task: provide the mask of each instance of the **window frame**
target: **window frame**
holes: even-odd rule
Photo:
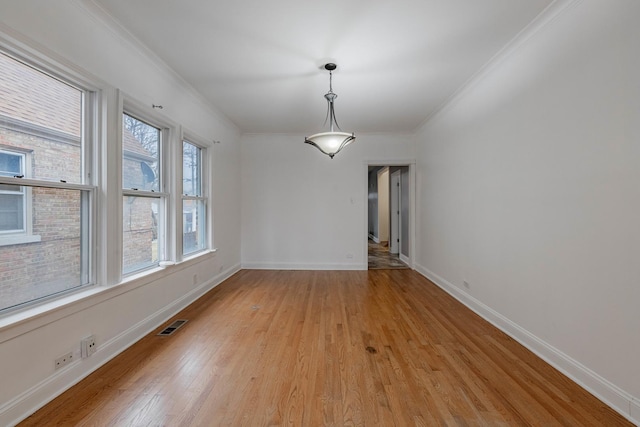
[[[171,147],[176,127],[171,121],[141,105],[129,97],[122,96],[119,114],[119,142],[120,150],[119,167],[120,196],[119,200],[120,206],[119,210],[121,219],[119,223],[120,273],[120,279],[129,278],[141,274],[145,274],[171,260],[172,254],[173,241],[170,224],[172,219],[171,210],[171,186],[169,178],[173,170],[166,154]],[[138,197],[158,200],[159,204],[158,210],[159,218],[157,229],[157,261],[141,267],[125,271],[124,256],[124,242],[123,201],[125,197]],[[124,164],[124,114],[159,130],[158,159],[158,191],[132,188],[124,188],[123,176]]]
[[[181,259],[193,257],[210,250],[212,244],[211,231],[211,210],[210,177],[209,173],[210,169],[210,156],[211,146],[203,142],[203,140],[187,132],[183,132],[180,145],[181,149],[179,172],[179,179],[180,201],[175,208],[180,210],[180,225],[177,229],[180,235],[179,238]],[[190,252],[185,253],[183,244],[184,232],[183,206],[185,200],[193,200],[203,202],[204,208],[204,216],[202,219],[202,225],[204,229],[202,233],[203,243],[202,247]],[[190,144],[199,150],[200,166],[200,195],[190,195],[184,194],[183,188],[184,170],[184,143]]]
[[[79,191],[81,201],[80,218],[80,266],[79,285],[71,288],[53,292],[47,295],[22,302],[10,307],[0,308],[1,315],[43,304],[51,300],[86,290],[96,285],[97,272],[96,267],[96,235],[99,223],[98,204],[98,162],[93,154],[99,151],[101,140],[99,136],[102,97],[100,85],[72,68],[61,64],[36,51],[0,38],[0,54],[31,68],[54,80],[58,81],[79,91],[81,95],[80,116],[81,127],[80,138],[80,175],[78,183],[68,183],[64,180],[38,179],[31,176],[31,157],[33,150],[27,148],[10,146],[0,146],[0,150],[13,154],[17,153],[24,156],[24,174],[20,177],[10,177],[0,176],[0,184],[19,186],[24,189],[25,224],[24,231],[0,235],[0,246],[16,245],[41,242],[41,235],[33,235],[32,196],[32,188],[44,188]]]
[[[19,195],[22,199],[21,203],[22,207],[22,227],[19,229],[0,230],[0,236],[5,237],[27,236],[31,234],[31,217],[30,213],[31,203],[30,191],[27,191],[30,187],[20,186],[20,190],[16,191],[4,190],[0,188],[0,195]],[[26,170],[28,162],[27,153],[22,150],[14,150],[0,146],[0,155],[7,155],[17,157],[19,157],[20,169],[15,177],[30,177]],[[10,175],[3,175],[1,170],[0,172],[0,176],[11,177]],[[6,245],[8,243],[0,242],[0,246]]]

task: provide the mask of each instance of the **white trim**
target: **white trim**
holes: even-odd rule
[[[255,270],[312,270],[310,271],[319,270],[366,270],[366,265],[363,269],[363,264],[353,263],[302,263],[262,262],[243,262],[241,266],[242,269]]]
[[[409,199],[409,224],[408,228],[409,242],[409,256],[404,258],[408,261],[404,261],[410,268],[414,269],[414,255],[416,252],[416,237],[417,199],[416,158],[410,159],[367,159],[363,161],[363,187],[364,200],[368,200],[368,175],[370,166],[392,166],[409,167],[409,181],[408,185]],[[363,203],[364,232],[363,235],[363,256],[365,268],[368,268],[368,237],[373,237],[369,234],[368,213],[368,203]],[[380,240],[373,235],[374,242],[379,244]]]
[[[367,166],[392,166],[390,167],[399,166],[410,166],[416,164],[416,160],[414,157],[409,159],[373,159],[363,160],[363,164]]]
[[[410,261],[410,258],[401,253],[399,255],[399,259],[406,264],[409,265]]]
[[[31,243],[41,242],[41,236],[33,234],[33,204],[32,187],[80,191],[82,207],[80,218],[81,263],[80,280],[83,288],[94,283],[93,269],[96,255],[94,231],[96,223],[95,208],[98,186],[85,183],[94,184],[90,178],[94,170],[94,144],[99,144],[95,137],[95,131],[101,124],[96,122],[98,117],[100,94],[105,84],[40,46],[36,50],[34,42],[21,41],[23,37],[19,37],[12,31],[0,24],[0,52],[18,62],[25,67],[33,68],[48,78],[68,85],[82,94],[82,112],[81,119],[83,132],[80,138],[19,120],[9,120],[14,125],[20,124],[15,131],[19,132],[31,128],[30,134],[36,136],[51,135],[54,142],[67,144],[71,142],[79,144],[81,151],[81,176],[80,183],[68,183],[64,180],[56,181],[37,178],[32,178],[30,161],[33,151],[32,147],[10,148],[6,151],[22,151],[24,158],[23,178],[0,177],[0,183],[18,185],[25,188],[25,235],[5,237],[1,245]],[[40,304],[41,299],[58,298],[58,293],[53,293],[35,301],[25,301],[17,307],[7,308],[8,312],[16,310],[26,310],[31,304]]]
[[[173,265],[146,270],[142,273],[133,274],[123,279],[121,283],[111,286],[90,286],[83,290],[72,293],[63,297],[57,298],[22,309],[0,315],[0,344],[19,336],[89,308],[153,282],[165,276],[171,272],[176,272],[202,262],[210,262],[216,255],[215,250],[195,254],[188,259]]]
[[[196,100],[200,103],[202,107],[217,116],[229,127],[238,131],[238,126],[216,106],[201,93],[185,80],[186,79],[171,67],[152,50],[125,27],[107,11],[103,7],[92,0],[73,0],[88,17],[97,24],[102,26],[115,36],[124,41],[135,50],[151,61],[157,70],[166,76],[179,82],[183,89]]]
[[[48,48],[40,44],[20,33],[14,29],[0,22],[0,45],[5,53],[17,60],[33,66],[40,71],[50,76],[63,81],[79,90],[89,92],[98,92],[103,89],[109,87],[103,80],[75,64]]]
[[[415,129],[416,132],[435,116],[455,105],[460,99],[464,98],[469,91],[496,67],[516,52],[530,39],[535,36],[549,24],[554,21],[565,12],[569,10],[574,6],[582,2],[584,0],[554,0],[525,27],[517,34],[500,50],[493,56],[466,81],[429,114]]]
[[[96,258],[96,283],[107,286],[114,285],[120,283],[122,276],[122,256],[106,256],[110,254],[121,254],[123,238],[121,230],[123,225],[122,169],[123,149],[122,145],[123,123],[122,117],[123,105],[123,96],[118,88],[110,88],[104,90],[101,105],[100,118],[101,128],[99,134],[100,146],[95,148],[99,150],[95,160],[100,168],[98,178],[101,191],[98,192],[97,209],[96,213],[98,217],[97,243],[99,248]],[[118,141],[114,144],[110,144],[109,141]]]
[[[88,358],[82,359],[78,358],[68,366],[56,372],[52,375],[0,407],[0,425],[15,425],[96,370],[142,338],[153,331],[180,311],[233,275],[240,269],[239,265],[235,265],[214,277],[131,327],[109,341],[100,344],[95,354]]]
[[[640,399],[634,398],[633,397],[630,403],[630,415],[631,416],[627,417],[630,421],[635,423],[640,426]]]
[[[5,177],[0,177],[0,184],[15,185],[22,186],[39,187],[69,190],[90,191],[95,191],[96,187],[91,185],[67,183],[43,180],[23,178]]]
[[[182,130],[179,146],[179,160],[177,163],[177,175],[176,184],[178,188],[175,192],[180,201],[176,201],[176,233],[179,237],[176,243],[176,259],[181,259],[186,256],[188,257],[190,253],[185,254],[183,244],[184,235],[183,210],[184,200],[200,200],[204,202],[204,218],[202,224],[204,228],[204,249],[211,247],[212,242],[209,236],[211,235],[210,228],[212,212],[210,202],[211,198],[208,172],[210,169],[210,161],[211,157],[209,153],[212,148],[213,143],[209,143],[186,130]],[[200,150],[200,168],[199,172],[200,188],[200,196],[187,196],[183,194],[184,170],[184,142],[194,146]]]
[[[416,264],[415,270],[487,321],[520,343],[555,368],[633,423],[640,425],[640,409],[639,400],[564,353],[491,308],[430,270],[423,266]]]
[[[157,192],[141,190],[123,189],[122,194],[124,196],[138,197],[153,198],[166,198],[170,196],[171,192]]]
[[[124,125],[124,115],[128,116],[149,126],[159,130],[160,139],[158,145],[157,159],[159,180],[158,185],[158,191],[138,190],[124,188],[120,191],[121,197],[129,196],[154,198],[158,200],[158,212],[159,216],[157,227],[157,255],[159,261],[176,261],[176,238],[175,218],[177,206],[175,192],[175,172],[178,167],[178,161],[175,155],[178,144],[178,139],[182,133],[180,125],[163,114],[125,94],[121,91],[122,107],[120,115],[121,132],[118,139],[123,153],[124,153],[124,138],[122,133]],[[125,271],[123,262],[121,266],[121,277],[125,277],[139,270]],[[124,240],[121,240],[120,253],[124,255]],[[122,168],[125,162],[122,157],[119,172],[122,178]],[[121,222],[120,232],[124,237],[124,228]],[[158,265],[152,262],[151,266]]]

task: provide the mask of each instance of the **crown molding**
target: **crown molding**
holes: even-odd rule
[[[489,73],[513,54],[518,51],[531,39],[537,35],[550,24],[562,15],[584,1],[582,0],[555,0],[550,4],[500,50],[442,103],[427,116],[417,127],[414,132],[416,133],[434,117],[456,104],[459,100],[463,99],[472,88],[486,77]]]
[[[169,77],[177,80],[182,87],[208,110],[218,116],[232,128],[240,134],[240,128],[216,106],[206,98],[199,92],[180,74],[168,64],[143,42],[130,31],[126,27],[104,8],[93,0],[71,0],[79,5],[89,18],[109,31],[115,36],[126,43],[146,58],[155,66],[157,70]]]

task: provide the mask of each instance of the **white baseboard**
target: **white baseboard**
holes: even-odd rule
[[[630,417],[627,417],[629,420],[637,425],[640,425],[640,399],[634,398],[633,398],[630,403]]]
[[[365,265],[356,263],[330,264],[300,263],[281,263],[259,262],[248,262],[246,263],[242,262],[242,269],[255,270],[265,269],[266,270],[366,270],[367,268],[366,263]]]
[[[473,311],[527,348],[589,392],[636,425],[640,425],[640,400],[634,397],[583,365],[481,302],[443,278],[417,263],[414,269],[455,298]]]
[[[406,264],[410,266],[410,261],[409,257],[406,256],[401,253],[399,255],[399,259]]]
[[[105,343],[101,343],[98,349],[90,358],[78,359],[67,366],[57,371],[51,376],[3,405],[0,409],[0,425],[14,426],[18,423],[83,379],[168,320],[177,313],[240,270],[240,265],[235,265],[212,278],[175,301],[154,313]]]

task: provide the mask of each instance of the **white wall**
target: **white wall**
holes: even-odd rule
[[[389,202],[389,183],[390,179],[389,172],[389,168],[385,167],[378,171],[378,232],[377,234],[380,242],[389,242],[390,221],[389,216],[390,209]]]
[[[631,418],[640,419],[640,202],[640,2],[629,0],[579,0],[534,33],[528,30],[521,46],[505,56],[420,129],[417,136],[418,210],[417,262],[420,271],[496,323]]]
[[[162,64],[85,10],[81,3],[73,0],[51,2],[31,0],[3,1],[0,5],[0,31],[36,50],[53,56],[67,66],[89,72],[103,81],[107,93],[115,93],[113,88],[117,88],[144,105],[159,104],[165,106],[162,113],[204,139],[222,141],[212,146],[213,178],[214,242],[218,252],[146,276],[90,295],[79,301],[62,305],[44,315],[31,317],[26,312],[22,319],[12,323],[6,317],[0,318],[0,425],[10,425],[25,416],[163,322],[170,316],[240,267],[240,163],[239,134],[236,128],[202,100]],[[79,345],[81,338],[91,334],[96,336],[98,352],[87,359],[79,359]],[[54,359],[69,351],[74,351],[78,359],[65,368],[54,372]],[[116,251],[109,256],[120,256]],[[104,202],[114,198],[111,194]]]
[[[413,145],[411,135],[361,135],[356,132],[356,140],[332,159],[304,142],[304,135],[243,135],[241,139],[242,177],[242,265],[247,268],[320,269],[366,269],[367,213],[367,161],[413,159]]]

